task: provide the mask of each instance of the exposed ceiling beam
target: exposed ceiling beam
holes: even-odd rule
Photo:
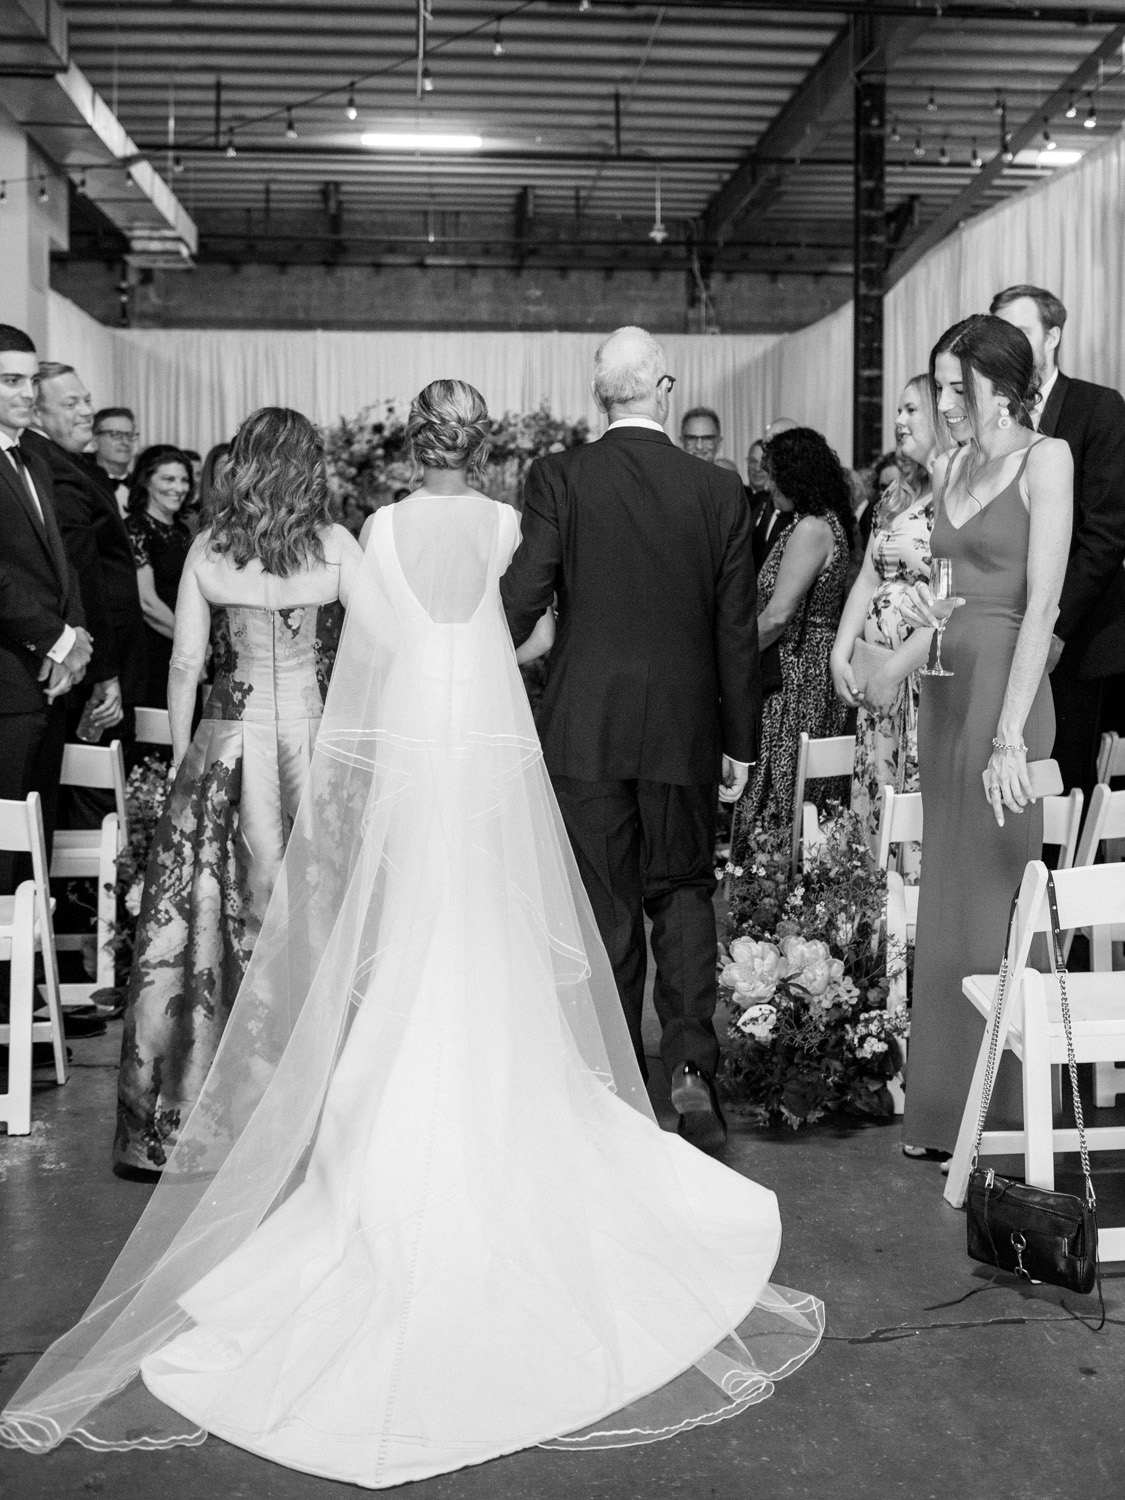
[[[854,76],[859,64],[874,72],[889,67],[927,27],[926,19],[876,20],[873,54],[866,58],[854,57],[853,28],[850,22],[841,31],[730,178],[711,199],[702,217],[706,239],[721,244],[741,217],[757,202],[775,190],[782,173],[775,159],[809,156],[851,109]]]
[[[1058,0],[1053,4],[1015,3],[988,3],[984,0],[832,0],[787,0],[785,10],[795,15],[826,14],[868,15],[880,18],[912,18],[956,20],[998,20],[1014,25],[1071,24],[1081,27],[1125,22],[1125,5],[1088,5],[1082,0]],[[698,9],[737,11],[778,11],[777,0],[663,0],[665,8],[680,11]],[[593,7],[620,10],[625,0],[593,0]]]
[[[924,255],[971,215],[992,186],[1008,168],[1001,145],[996,154],[892,263],[887,278],[888,289],[904,276]],[[1066,108],[1069,99],[1097,76],[1099,64],[1120,51],[1125,37],[1125,24],[1114,28],[1046,101],[1029,115],[1022,126],[1010,133],[1010,150],[1015,155],[1031,144],[1046,126],[1047,122]]]

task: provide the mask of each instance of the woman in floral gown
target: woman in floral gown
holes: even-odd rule
[[[310,762],[349,592],[363,554],[349,532],[331,523],[320,438],[312,424],[297,412],[267,408],[246,419],[211,505],[210,524],[193,542],[180,580],[168,692],[173,748],[173,785],[151,849],[126,1005],[114,1158],[118,1175],[143,1177],[161,1171],[208,1075],[266,910]],[[194,739],[191,720],[209,639],[213,650],[214,684]]]
[[[842,605],[853,525],[850,488],[837,458],[821,435],[808,428],[796,428],[773,437],[764,445],[762,459],[777,509],[786,517],[784,528],[765,562],[759,580],[759,637],[764,656],[776,642],[780,655],[780,687],[768,692],[764,704],[760,755],[746,793],[737,809],[733,859],[736,865],[757,822],[789,823],[792,813],[800,733],[816,738],[842,733],[846,710],[833,693],[828,672],[828,657],[835,635]],[[831,795],[831,784],[824,783],[821,795]]]
[[[863,819],[874,842],[879,824],[882,786],[889,785],[899,792],[918,790],[917,725],[920,682],[917,672],[906,672],[900,649],[913,631],[900,612],[903,597],[915,582],[928,579],[930,563],[929,538],[933,523],[933,498],[930,471],[941,445],[934,427],[932,384],[927,372],[912,379],[902,393],[896,419],[897,452],[902,476],[882,495],[860,573],[847,599],[829,662],[835,690],[844,704],[857,708],[856,753],[851,792],[851,808]],[[887,652],[885,663],[859,688],[851,660],[858,638]],[[902,849],[898,863],[906,877],[917,881],[921,846],[911,845]]]

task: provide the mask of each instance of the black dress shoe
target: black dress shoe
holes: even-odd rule
[[[674,1068],[672,1078],[671,1097],[673,1105],[680,1116],[678,1130],[680,1135],[702,1150],[712,1151],[722,1146],[727,1141],[727,1128],[717,1097],[713,1082],[699,1067],[689,1061]]]
[[[68,1038],[88,1038],[104,1035],[107,1028],[105,1020],[95,1012],[85,1013],[64,1010],[62,1015],[64,1035]]]

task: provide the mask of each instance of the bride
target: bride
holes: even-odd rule
[[[427,386],[412,406],[408,434],[425,479],[415,493],[372,517],[305,792],[260,937],[210,1075],[141,1220],[83,1321],[48,1351],[0,1418],[0,1442],[40,1452],[69,1437],[94,1448],[165,1447],[217,1436],[287,1466],[377,1489],[448,1471],[529,1446],[615,1446],[653,1440],[743,1411],[814,1351],[824,1324],[819,1301],[769,1284],[781,1237],[775,1196],[657,1127],[639,1074],[616,991],[545,771],[497,588],[519,539],[519,515],[472,486],[488,448],[488,412],[472,386],[446,379]],[[524,652],[549,647],[553,623],[545,617]]]

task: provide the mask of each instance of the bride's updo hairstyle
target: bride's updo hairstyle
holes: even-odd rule
[[[420,466],[444,469],[464,469],[471,475],[480,475],[487,458],[491,441],[491,424],[484,399],[472,385],[456,379],[442,379],[430,383],[414,398],[407,421],[406,436],[413,457]]]
[[[1032,427],[1030,412],[1039,400],[1032,347],[1025,334],[1001,318],[986,314],[976,314],[955,324],[943,334],[931,352],[929,367],[931,382],[936,380],[936,361],[941,354],[950,354],[961,362],[963,380],[963,402],[975,435],[982,426],[978,384],[974,374],[990,381],[997,395],[1006,400],[1012,420],[1025,427]],[[934,426],[940,432],[941,424],[935,404]],[[936,383],[930,387],[936,398]]]
[[[269,407],[256,411],[243,422],[230,447],[227,464],[209,496],[204,522],[211,527],[210,550],[230,557],[239,569],[255,558],[266,572],[283,578],[324,559],[323,531],[332,524],[322,439],[317,429],[304,415],[291,409]]]

